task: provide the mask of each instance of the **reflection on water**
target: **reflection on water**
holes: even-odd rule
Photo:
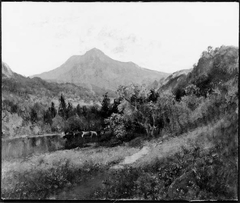
[[[7,139],[2,139],[2,159],[21,158],[23,158],[29,156],[33,154],[37,154],[49,152],[54,151],[61,149],[63,149],[65,144],[65,140],[62,137],[62,135],[54,134],[47,134],[49,135],[28,136],[24,136]]]

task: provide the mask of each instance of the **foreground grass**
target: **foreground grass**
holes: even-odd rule
[[[173,137],[164,141],[160,138],[149,141],[144,143],[144,145],[149,147],[151,152],[152,153],[149,153],[141,159],[134,164],[133,167],[142,167],[150,165],[157,159],[160,159],[168,157],[173,156],[184,148],[184,149],[189,150],[193,150],[196,146],[196,145],[203,150],[206,151],[213,147],[212,139],[215,135],[214,133],[216,128],[217,128],[225,121],[223,120],[219,120],[219,121],[214,124],[215,125],[210,124],[202,127],[199,127],[193,130],[176,137]]]
[[[222,157],[215,157],[216,152],[215,148],[207,153],[201,153],[196,147],[196,150],[186,150],[164,159],[156,161],[150,165],[144,167],[136,168],[131,167],[112,172],[109,175],[103,184],[103,188],[95,191],[94,196],[95,199],[127,199],[162,200],[174,200],[178,199],[189,200],[237,200],[237,181],[238,173],[236,164],[228,165]]]
[[[97,172],[107,170],[108,167],[121,161],[127,156],[131,155],[138,151],[139,149],[121,146],[110,148],[85,149],[73,150],[66,150],[33,157],[26,161],[3,162],[2,167],[2,198],[11,199],[47,199],[52,193],[56,193],[66,187],[70,187],[83,181],[85,177]]]

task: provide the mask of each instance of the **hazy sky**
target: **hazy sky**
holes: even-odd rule
[[[143,67],[170,73],[182,69],[191,68],[193,64],[197,62],[202,52],[210,45],[214,47],[219,47],[222,45],[231,45],[238,46],[239,16],[239,3],[187,3],[183,2],[175,3],[100,3],[70,3],[58,2],[54,3],[32,2],[18,2],[13,3],[2,2],[2,60],[8,64],[12,70],[23,75],[27,76],[47,71],[56,68],[62,64],[72,55],[82,55],[88,50],[94,47],[98,48],[111,58],[122,61],[131,61]]]

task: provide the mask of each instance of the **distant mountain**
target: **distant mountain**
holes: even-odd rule
[[[67,82],[72,83],[93,89],[99,88],[103,88],[107,90],[115,90],[121,85],[128,85],[132,83],[137,84],[149,84],[156,80],[167,77],[169,74],[165,73],[142,68],[132,62],[122,62],[112,59],[106,55],[98,49],[95,48],[88,51],[83,55],[76,55],[71,57],[62,65],[54,70],[37,75],[36,76],[46,80],[54,81],[59,82]]]

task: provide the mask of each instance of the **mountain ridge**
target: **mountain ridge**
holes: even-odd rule
[[[168,73],[161,72],[143,68],[132,62],[123,62],[113,59],[109,57],[100,50],[96,48],[93,48],[85,53],[84,55],[76,55],[72,56],[64,63],[59,67],[50,71],[35,75],[36,76],[46,80],[52,80],[58,82],[70,82],[76,84],[80,83],[88,87],[94,85],[99,87],[108,89],[112,90],[116,90],[119,85],[127,85],[132,83],[137,84],[147,83],[146,84],[153,82],[156,78],[158,80],[169,75]]]
[[[61,84],[63,83],[49,82],[44,80],[38,77],[31,78],[23,76],[17,73],[13,72],[9,66],[4,62],[2,62],[2,100],[8,99],[20,102],[30,102],[32,98],[36,98],[33,100],[40,101],[43,103],[47,103],[51,100],[58,100],[59,95],[63,94],[69,98],[75,101],[82,101],[87,104],[92,101],[98,101],[102,95],[105,91],[100,89],[97,93],[93,92],[87,88],[86,88],[69,83]],[[10,71],[11,75],[5,75]]]

